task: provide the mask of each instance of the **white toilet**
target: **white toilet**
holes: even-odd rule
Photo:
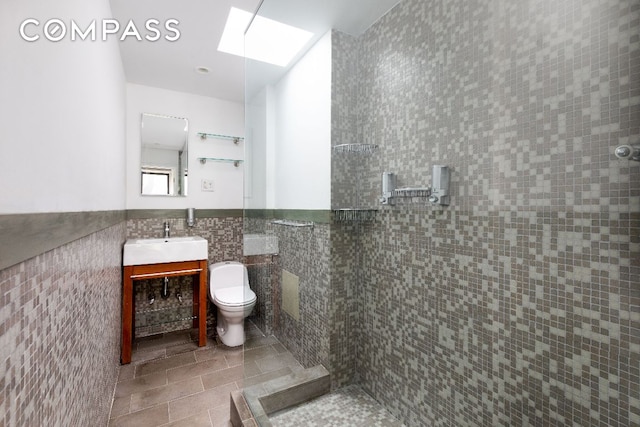
[[[256,294],[250,289],[246,266],[238,262],[229,261],[212,264],[210,266],[209,298],[217,307],[218,312],[217,321],[217,332],[223,344],[230,347],[241,346],[245,342],[244,324],[243,319],[250,315],[256,302]]]

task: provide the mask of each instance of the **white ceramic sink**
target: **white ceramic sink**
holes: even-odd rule
[[[208,244],[206,239],[196,236],[190,237],[181,237],[144,239],[131,239],[126,241],[124,247],[123,265],[138,265],[164,263],[208,259]]]

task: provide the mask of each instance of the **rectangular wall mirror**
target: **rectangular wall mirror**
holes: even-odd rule
[[[156,114],[143,113],[141,119],[141,194],[147,196],[187,196],[188,158],[188,120],[184,118],[174,117]]]

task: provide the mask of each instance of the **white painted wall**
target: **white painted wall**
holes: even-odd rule
[[[267,205],[266,199],[267,189],[266,181],[267,175],[266,165],[267,147],[267,88],[265,88],[247,103],[245,112],[246,116],[246,148],[245,191],[244,193],[246,209],[265,209]]]
[[[251,133],[248,149],[250,171],[247,175],[251,188],[247,193],[245,205],[246,209],[289,209],[322,210],[330,209],[331,127],[331,31],[318,41],[296,65],[274,86],[267,86],[249,102],[247,110],[247,130]]]
[[[37,18],[43,23],[51,18],[72,17],[79,22],[88,22],[99,17],[112,17],[108,0],[49,2],[25,0],[1,0],[0,9],[0,214],[48,212],[118,210],[125,208],[125,81],[117,41],[71,41],[67,38],[55,43],[42,38],[34,42],[27,42],[19,35],[19,26],[27,18]]]
[[[244,159],[244,142],[234,146],[233,141],[213,139],[201,140],[197,133],[202,132],[238,136],[244,136],[244,108],[243,104],[180,92],[129,83],[126,87],[127,110],[126,201],[126,209],[180,209],[190,207],[201,209],[243,209],[243,186],[244,164],[237,168],[228,163],[208,162],[203,166],[197,158],[206,157]],[[189,133],[189,190],[187,197],[140,196],[140,122],[142,113],[149,113],[180,117],[188,119]],[[200,189],[202,179],[214,180],[214,192],[204,192]]]
[[[331,32],[327,32],[306,54],[275,87],[276,110],[275,115],[275,165],[271,172],[274,176],[275,192],[274,209],[297,209],[320,210],[330,209],[331,155]]]

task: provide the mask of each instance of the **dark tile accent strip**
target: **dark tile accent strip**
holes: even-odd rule
[[[127,219],[140,219],[163,218],[186,218],[186,208],[184,209],[148,209],[130,210],[126,211]],[[243,217],[243,209],[196,209],[196,218],[227,218],[231,217],[235,218],[239,218]]]
[[[126,215],[124,210],[116,210],[113,211],[71,212],[36,213],[0,215],[0,234],[2,238],[0,245],[0,270],[4,269],[58,247],[125,221]]]
[[[244,211],[245,217],[257,219],[283,219],[303,221],[312,221],[318,223],[331,223],[331,210],[294,210],[254,209]]]

